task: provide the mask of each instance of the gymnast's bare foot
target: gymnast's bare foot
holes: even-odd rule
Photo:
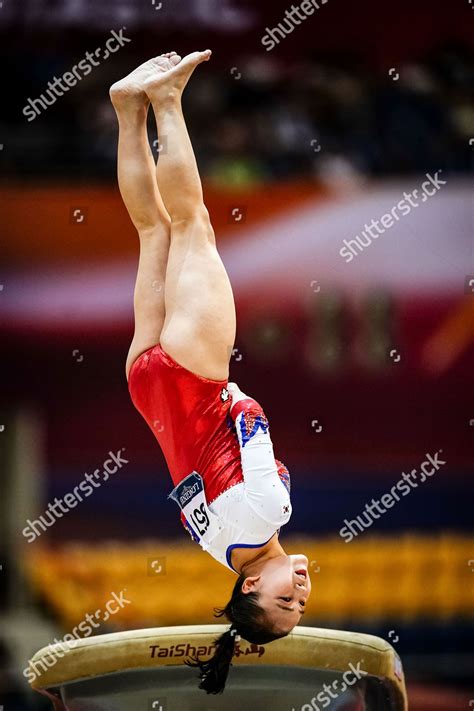
[[[174,66],[170,68],[162,66],[158,67],[153,76],[147,77],[144,82],[143,87],[148,97],[156,109],[166,103],[179,101],[182,93],[189,79],[197,66],[201,63],[209,60],[212,53],[210,49],[202,52],[194,52],[186,56],[178,62],[174,62]]]
[[[116,111],[121,114],[148,108],[149,100],[144,89],[144,84],[147,79],[156,77],[157,74],[165,73],[169,71],[181,61],[181,57],[175,52],[170,52],[154,58],[142,64],[123,79],[113,84],[110,89],[110,97]]]

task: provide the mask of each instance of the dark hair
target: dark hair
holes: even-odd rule
[[[234,587],[231,598],[224,608],[215,608],[215,617],[225,616],[231,623],[231,627],[215,640],[216,650],[212,658],[204,662],[195,657],[185,661],[188,666],[199,668],[201,681],[199,688],[213,694],[223,693],[238,637],[243,637],[249,642],[255,644],[264,644],[285,636],[289,633],[274,631],[266,616],[266,612],[258,603],[258,593],[252,592],[244,595],[241,588],[247,576],[241,573]]]

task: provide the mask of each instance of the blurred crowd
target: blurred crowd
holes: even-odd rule
[[[315,55],[310,59],[283,64],[272,56],[246,56],[233,67],[207,66],[205,71],[197,72],[185,97],[186,116],[202,174],[212,182],[233,186],[299,178],[312,178],[327,182],[349,177],[375,177],[420,173],[439,170],[466,174],[471,164],[471,138],[474,114],[474,63],[470,52],[460,47],[445,45],[416,62],[378,72],[364,66],[353,56],[322,57]],[[53,47],[50,54],[24,58],[26,82],[17,82],[1,122],[4,176],[85,179],[115,179],[117,127],[114,112],[108,98],[108,86],[131,69],[119,55],[103,64],[31,123],[21,114],[28,98],[34,99],[46,90],[48,81],[72,68],[72,58],[59,58]],[[150,144],[157,155],[157,146],[150,115]]]

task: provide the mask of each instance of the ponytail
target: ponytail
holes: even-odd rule
[[[220,636],[215,642],[216,650],[212,658],[207,661],[200,661],[196,656],[184,662],[190,667],[199,668],[201,681],[199,688],[213,694],[223,693],[236,646],[242,637],[252,644],[264,644],[284,636],[288,633],[280,633],[273,631],[272,626],[266,617],[265,610],[258,603],[258,593],[252,592],[244,595],[241,588],[247,576],[241,574],[234,587],[231,598],[225,607],[215,609],[215,617],[225,616],[231,623],[231,627]]]
[[[228,675],[232,659],[235,649],[235,644],[240,640],[240,636],[236,632],[236,628],[230,628],[219,637],[215,642],[216,650],[213,657],[209,660],[205,662],[201,662],[195,657],[190,661],[184,662],[189,666],[199,668],[201,681],[199,688],[209,693],[216,694],[223,692]]]

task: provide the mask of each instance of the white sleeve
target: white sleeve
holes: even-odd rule
[[[254,512],[268,523],[277,526],[285,525],[290,518],[292,510],[289,493],[279,476],[273,450],[272,442],[270,437],[268,421],[260,405],[253,399],[246,396],[235,400],[232,409],[240,410],[235,418],[235,424],[240,447],[242,468],[244,480],[244,491],[247,502]]]

